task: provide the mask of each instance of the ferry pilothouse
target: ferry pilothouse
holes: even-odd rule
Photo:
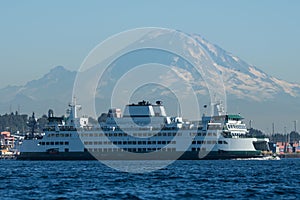
[[[214,105],[215,112],[213,116],[203,116],[201,121],[195,121],[191,122],[183,120],[181,117],[168,117],[161,101],[157,101],[155,105],[145,101],[141,101],[136,104],[132,104],[126,105],[123,116],[120,109],[109,109],[108,113],[102,114],[98,119],[99,125],[90,125],[87,117],[77,117],[77,111],[80,106],[75,103],[69,104],[68,118],[60,117],[55,117],[50,109],[48,113],[48,123],[44,129],[44,135],[37,137],[27,137],[22,143],[19,148],[20,154],[17,159],[34,160],[91,160],[95,159],[110,160],[164,160],[183,159],[187,160],[208,159],[222,159],[262,157],[261,151],[269,151],[268,138],[256,138],[250,136],[241,116],[235,115],[223,114],[221,105],[218,103]]]

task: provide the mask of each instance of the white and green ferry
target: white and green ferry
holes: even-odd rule
[[[68,118],[58,117],[54,117],[53,111],[49,110],[48,123],[44,130],[44,135],[37,137],[29,137],[24,140],[19,148],[20,154],[17,159],[30,160],[91,160],[95,159],[112,160],[165,160],[182,159],[187,160],[210,159],[222,159],[245,158],[262,157],[262,151],[269,151],[268,138],[256,138],[250,136],[242,117],[239,115],[234,115],[224,114],[219,104],[214,105],[215,111],[214,116],[203,116],[201,120],[191,122],[183,120],[181,117],[168,117],[162,102],[158,101],[154,104],[143,101],[136,104],[126,105],[123,115],[120,109],[109,109],[108,113],[102,114],[99,118],[99,125],[90,126],[87,117],[77,117],[77,110],[80,106],[75,103],[69,104]]]

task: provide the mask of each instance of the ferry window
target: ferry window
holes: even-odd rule
[[[167,134],[165,133],[163,133],[163,136],[167,136]]]
[[[55,142],[55,145],[59,145],[59,142]]]
[[[127,141],[123,141],[123,145],[126,145],[127,143]]]
[[[59,134],[54,135],[57,137],[59,137]]]
[[[172,136],[172,133],[168,133],[168,136]]]
[[[132,141],[128,141],[128,144],[131,145],[132,143]]]
[[[117,141],[114,141],[113,144],[116,145],[117,145]]]
[[[64,137],[64,134],[60,134],[60,137]],[[58,136],[57,135],[57,137],[58,137]]]
[[[133,144],[136,145],[136,141],[133,141]]]
[[[161,141],[156,142],[159,144],[161,144]]]
[[[65,148],[65,152],[69,152],[69,149],[67,148]]]
[[[146,145],[146,141],[141,142],[144,144],[142,145]]]
[[[176,141],[175,140],[170,143],[172,144],[176,144]]]
[[[147,144],[151,144],[151,141],[148,141]]]
[[[45,145],[45,142],[42,142],[41,145]]]
[[[197,141],[197,144],[201,144],[201,141]]]
[[[152,144],[156,144],[156,141],[152,141]]]
[[[218,141],[218,144],[222,144],[223,142],[222,141]]]
[[[65,145],[69,145],[69,142],[67,141],[66,140]]]
[[[196,144],[196,141],[192,141],[192,144]]]
[[[54,142],[50,142],[50,145],[54,145]]]
[[[224,144],[228,144],[228,142],[226,141],[224,141]]]
[[[142,141],[138,141],[138,144],[141,145],[142,143]]]
[[[147,133],[143,133],[143,136],[146,137],[147,137]]]
[[[162,141],[162,144],[166,144],[166,141]]]
[[[60,145],[63,145],[63,142],[60,142]]]

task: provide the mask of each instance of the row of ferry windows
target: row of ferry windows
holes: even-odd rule
[[[239,129],[246,129],[246,125],[228,125],[228,128]]]
[[[71,134],[69,133],[51,133],[46,136],[48,137],[71,137]]]
[[[122,133],[106,133],[108,134],[100,133],[82,133],[81,132],[80,137],[101,137],[105,136],[112,137],[122,137],[126,136],[131,135],[135,137],[144,137],[161,136],[173,136],[173,137],[177,135],[178,136],[182,136],[182,133],[134,133],[130,134]]]
[[[115,142],[109,141],[86,141],[85,140],[84,145],[112,145],[110,144],[119,145],[153,145],[160,144],[164,145],[169,144],[176,144],[176,141],[113,141]],[[205,141],[199,140],[201,141],[193,141],[192,144],[228,144],[226,141],[204,140]]]
[[[146,152],[153,151],[151,152],[156,151],[166,151],[175,152],[176,150],[176,148],[160,148],[162,149],[158,148],[89,148],[88,151],[91,152],[122,152],[126,151],[131,152]]]
[[[171,144],[176,144],[176,141],[113,141],[115,142],[107,141],[86,141],[85,140],[84,145],[103,145],[101,144],[108,145],[112,145],[110,144],[119,145],[149,145],[154,144],[152,145],[159,144],[164,144],[162,145]]]
[[[204,132],[202,133],[190,133],[190,136],[217,136],[217,133],[215,132],[207,132],[209,133]]]
[[[193,141],[192,144],[229,144],[225,141],[217,141],[211,140],[213,141],[207,140],[203,140],[205,141]]]
[[[58,141],[60,142],[57,141],[55,142],[39,142],[39,145],[69,145],[69,142],[68,141],[62,142],[64,141]]]
[[[119,137],[128,136],[127,134],[121,133],[111,133],[107,134],[101,133],[81,133],[80,136],[83,137],[101,137],[105,136],[112,137]],[[182,136],[182,133],[180,132],[178,133],[156,133],[158,134],[152,133],[133,133],[132,136],[137,137],[151,137],[155,135],[158,136],[173,136],[173,137],[177,135],[178,136]],[[215,132],[211,132],[205,133],[207,132],[200,133],[196,133],[196,132],[194,133],[190,133],[190,136],[217,136],[217,133]]]

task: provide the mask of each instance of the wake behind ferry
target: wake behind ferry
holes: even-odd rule
[[[165,108],[160,100],[154,104],[144,101],[133,104],[126,105],[123,116],[120,109],[109,109],[108,113],[104,113],[99,117],[97,126],[90,125],[87,117],[78,117],[77,112],[80,107],[75,101],[69,105],[68,115],[67,118],[61,117],[55,117],[51,109],[48,113],[48,123],[44,129],[44,134],[36,136],[32,133],[26,138],[19,147],[20,154],[16,159],[25,160],[92,160],[96,159],[109,160],[169,160],[178,159],[185,160],[249,158],[262,157],[262,151],[269,151],[268,142],[269,138],[259,138],[251,137],[240,115],[234,115],[224,114],[221,103],[214,104],[214,116],[202,116],[202,121],[187,121],[180,117],[171,117],[167,116]]]

